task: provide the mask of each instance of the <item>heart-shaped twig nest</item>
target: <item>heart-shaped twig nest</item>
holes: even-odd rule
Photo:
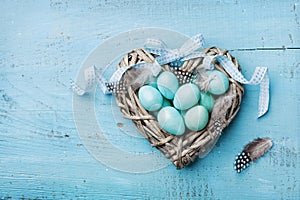
[[[139,100],[137,90],[135,90],[130,86],[127,87],[125,93],[117,93],[116,96],[117,105],[119,106],[124,117],[132,120],[139,131],[150,143],[158,149],[168,158],[173,162],[177,169],[181,169],[196,159],[197,155],[201,158],[208,154],[215,144],[220,136],[223,129],[228,126],[236,115],[239,109],[244,91],[243,85],[237,82],[232,78],[228,74],[218,62],[219,61],[214,61],[214,69],[222,72],[228,77],[229,83],[229,87],[226,93],[216,97],[214,105],[210,114],[209,120],[205,128],[200,131],[187,131],[182,135],[179,136],[173,135],[162,129],[157,120],[153,115],[143,108]],[[124,67],[134,65],[141,62],[153,63],[155,59],[155,55],[149,53],[143,49],[137,49],[125,55],[119,64],[117,69]],[[240,70],[240,66],[235,58],[229,54],[227,50],[222,50],[215,47],[203,49],[202,52],[209,56],[223,55],[233,62],[237,69]],[[191,74],[198,70],[203,61],[203,58],[195,58],[184,62],[180,68],[181,72],[191,73]],[[136,74],[132,73],[132,70],[128,70],[122,77],[123,81],[129,77],[133,79]],[[174,72],[174,68],[170,67],[170,63],[162,66],[162,70]]]

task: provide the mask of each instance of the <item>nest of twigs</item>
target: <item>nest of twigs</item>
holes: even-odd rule
[[[215,69],[221,71],[228,76],[229,82],[229,90],[223,95],[217,97],[216,102],[212,110],[208,125],[202,130],[197,132],[193,131],[188,132],[180,136],[175,136],[162,129],[154,116],[144,109],[141,105],[136,91],[129,85],[126,93],[116,93],[116,99],[117,103],[124,117],[132,120],[134,124],[141,134],[149,141],[151,145],[155,147],[159,150],[168,158],[173,162],[177,169],[181,169],[197,158],[197,156],[204,157],[214,146],[220,136],[223,129],[228,126],[236,115],[239,109],[244,91],[243,85],[232,79],[219,63],[214,61]],[[137,49],[125,55],[117,67],[118,68],[129,66],[142,62],[153,63],[156,57],[143,49]],[[233,63],[240,71],[240,67],[237,60],[226,51],[215,47],[203,49],[203,53],[213,56],[216,55],[226,55]],[[195,70],[201,65],[203,58],[197,58],[185,61],[180,70],[192,73]],[[226,94],[230,93],[231,95],[230,103],[227,102],[226,106],[221,106],[223,110],[216,110],[216,104],[226,103]],[[173,71],[169,64],[162,66],[165,71]],[[130,76],[131,70],[128,70],[123,77]]]

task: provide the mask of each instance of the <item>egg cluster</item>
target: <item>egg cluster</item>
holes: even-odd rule
[[[215,70],[210,70],[205,72],[209,79],[208,87],[208,91],[206,92],[199,89],[198,85],[191,83],[187,83],[180,85],[178,79],[172,72],[166,71],[160,73],[156,81],[150,83],[141,87],[138,92],[139,101],[143,107],[157,117],[157,120],[162,129],[174,135],[181,135],[185,133],[186,129],[193,131],[199,131],[205,128],[209,119],[209,114],[213,108],[216,95],[220,95],[226,92],[229,86],[229,82],[227,76],[222,72]]]

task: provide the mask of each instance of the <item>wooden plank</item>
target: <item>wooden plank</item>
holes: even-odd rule
[[[150,199],[237,199],[241,197],[249,199],[298,199],[300,195],[299,186],[299,111],[300,95],[298,87],[300,78],[299,47],[300,49],[299,1],[256,1],[250,2],[225,0],[219,1],[124,1],[92,1],[73,2],[65,0],[54,0],[50,1],[0,1],[0,8],[0,104],[0,199],[28,199]],[[86,151],[79,138],[74,122],[72,110],[72,93],[69,89],[69,79],[75,77],[83,61],[92,50],[107,38],[128,30],[148,26],[165,28],[178,31],[190,36],[202,32],[206,38],[207,46],[214,45],[232,50],[231,53],[238,58],[246,76],[250,78],[255,66],[268,66],[271,80],[271,100],[269,113],[261,119],[256,120],[256,112],[258,96],[258,87],[246,85],[246,92],[240,113],[230,126],[225,130],[221,139],[209,156],[180,171],[175,170],[171,165],[163,169],[145,174],[133,174],[116,171],[102,164]],[[232,164],[235,156],[248,141],[260,136],[270,136],[274,142],[272,150],[243,173],[238,175],[234,172]],[[123,150],[148,152],[153,151],[144,139],[119,135],[113,143],[119,144]],[[117,123],[108,119],[104,128],[118,130]],[[282,46],[289,48],[284,50],[271,50],[266,48],[282,48]],[[106,109],[98,112],[108,112]]]
[[[83,193],[88,197],[101,196],[119,198],[123,195],[134,198],[140,195],[144,197],[155,197],[175,198],[179,196],[186,197],[200,196],[215,199],[221,199],[225,196],[235,197],[242,195],[257,197],[276,198],[280,196],[284,199],[297,196],[298,141],[296,140],[298,131],[299,111],[292,106],[299,100],[299,93],[293,93],[299,80],[298,68],[294,66],[297,61],[297,51],[289,51],[237,52],[233,53],[239,57],[242,65],[250,58],[251,62],[250,66],[245,66],[246,76],[251,74],[251,65],[267,62],[263,59],[267,55],[272,61],[268,63],[270,67],[270,75],[272,83],[270,112],[262,119],[256,120],[256,108],[258,89],[252,86],[248,87],[240,113],[231,126],[225,131],[221,140],[214,151],[205,159],[197,162],[190,167],[182,171],[176,171],[173,166],[148,174],[135,175],[112,170],[93,159],[80,144],[70,112],[66,110],[58,111],[42,109],[38,110],[34,109],[30,110],[22,108],[13,99],[18,98],[18,92],[13,88],[2,91],[1,103],[2,107],[1,130],[1,190],[4,195],[12,195],[17,198],[19,193],[31,198],[55,195],[59,198],[63,196],[70,198]],[[244,174],[236,175],[232,168],[232,162],[235,155],[245,143],[258,136],[270,136],[274,141],[274,146],[271,152],[252,166]],[[137,143],[138,138],[128,138],[125,142]],[[27,104],[35,105],[37,103],[27,97]],[[54,102],[58,103],[68,100],[61,97]],[[8,96],[7,91],[14,92],[16,97]],[[290,70],[294,70],[295,77],[290,76]],[[281,102],[286,102],[283,107],[278,106]],[[123,142],[122,137],[116,142]],[[239,192],[231,193],[237,189],[238,187]],[[158,184],[158,187],[153,188],[154,184]],[[228,187],[223,186],[225,181]],[[282,114],[288,111],[288,115]],[[287,100],[286,96],[291,96]],[[134,196],[135,192],[139,192]]]

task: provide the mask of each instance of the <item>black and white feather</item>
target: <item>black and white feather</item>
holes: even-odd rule
[[[108,91],[114,94],[123,93],[121,92],[126,92],[126,84],[122,81],[118,81],[120,82],[109,82],[105,83],[106,87],[107,87]]]
[[[188,83],[192,82],[195,78],[195,74],[191,72],[187,72],[179,69],[178,68],[174,68],[172,71],[175,75],[177,78],[180,85],[187,83]]]
[[[257,138],[245,146],[242,152],[236,156],[234,164],[234,169],[239,173],[243,170],[247,168],[249,166],[250,162],[254,161],[265,154],[272,146],[272,142],[270,138]]]

